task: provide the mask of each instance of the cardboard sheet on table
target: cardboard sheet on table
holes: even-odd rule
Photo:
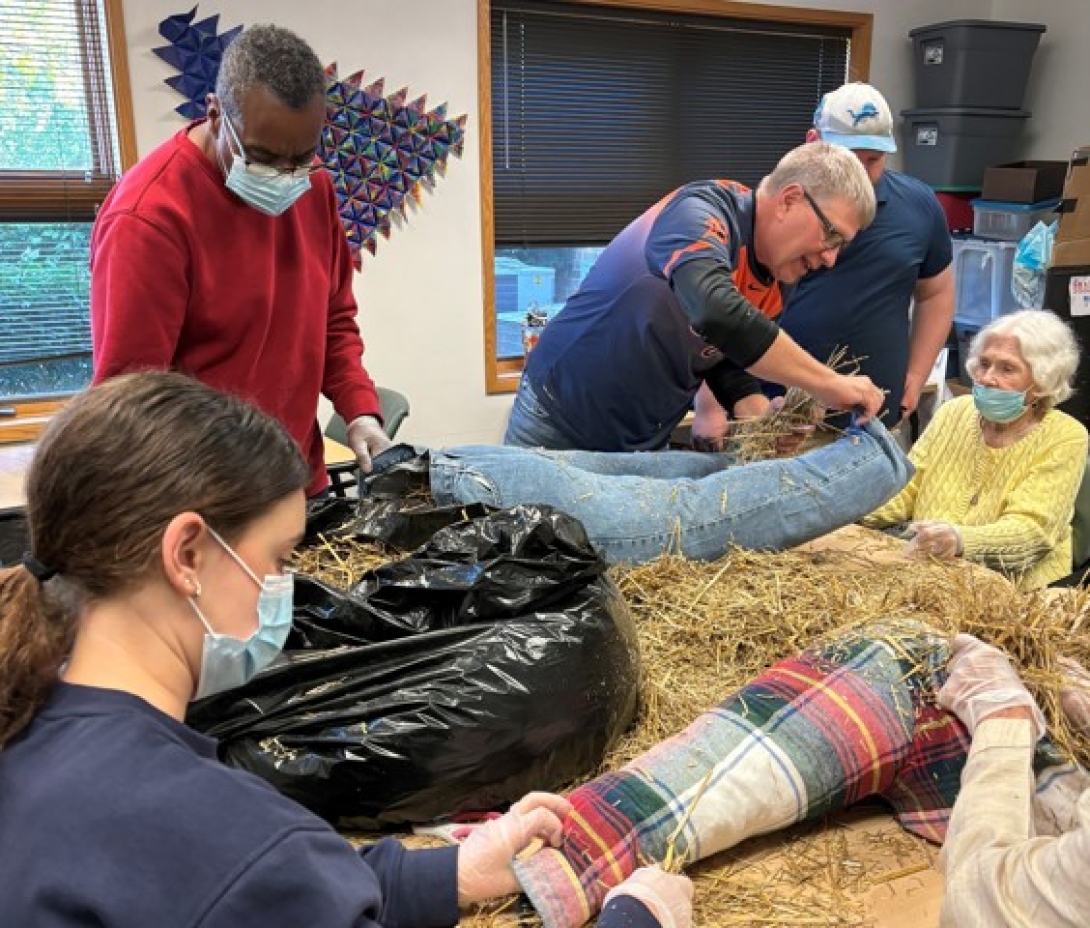
[[[937,866],[939,848],[904,831],[891,814],[876,806],[864,805],[832,815],[823,828],[843,831],[851,855],[861,859],[866,854],[867,876],[860,880],[859,888],[845,888],[843,895],[849,907],[861,906],[869,925],[875,928],[937,928],[943,897],[943,877]],[[801,835],[816,835],[812,825],[803,824],[790,829],[750,840],[699,865],[714,868],[728,863],[733,867],[753,867],[755,872],[770,877],[766,888],[782,885],[784,899],[791,899],[798,894],[798,885],[792,881],[791,855],[797,851],[787,847]]]

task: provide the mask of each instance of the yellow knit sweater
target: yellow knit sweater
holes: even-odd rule
[[[1076,419],[1056,410],[1049,410],[1040,423],[1016,443],[1005,449],[991,449],[984,443],[972,397],[965,396],[943,404],[909,455],[917,471],[903,491],[863,520],[867,526],[879,528],[914,520],[939,520],[956,526],[961,533],[965,557],[1007,574],[1025,590],[1044,586],[1072,572],[1071,524],[1074,502],[1087,463],[1088,431]]]

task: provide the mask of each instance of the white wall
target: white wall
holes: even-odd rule
[[[1074,148],[1090,143],[1090,38],[1090,7],[1085,0],[995,0],[990,18],[1000,21],[1043,23],[1047,27],[1035,56],[1028,86],[1025,107],[1032,115],[1027,124],[1023,157],[1066,160]]]
[[[203,0],[197,18],[220,13],[220,31],[255,22],[277,22],[306,36],[325,64],[336,60],[343,76],[363,68],[370,79],[385,78],[387,92],[406,86],[412,98],[427,93],[429,107],[446,101],[449,116],[468,114],[465,154],[449,161],[447,173],[388,240],[380,239],[376,257],[366,256],[356,287],[368,369],[378,381],[408,394],[413,408],[400,437],[433,445],[499,441],[511,397],[485,395],[482,309],[476,0],[358,0],[351,4],[307,4],[292,0],[234,0],[215,4]],[[895,113],[913,105],[910,28],[953,19],[989,19],[1042,22],[1049,26],[1034,64],[1027,108],[1033,112],[1025,157],[1065,158],[1074,145],[1090,142],[1090,69],[1090,20],[1083,0],[878,0],[868,5],[850,0],[796,0],[795,6],[871,11],[875,15],[870,78],[887,96]],[[172,110],[182,99],[162,82],[174,72],[150,50],[163,42],[157,31],[159,21],[188,5],[164,0],[125,0],[126,29],[139,152],[144,154],[183,124]]]

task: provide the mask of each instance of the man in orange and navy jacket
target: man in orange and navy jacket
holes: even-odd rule
[[[830,408],[857,411],[863,423],[882,405],[882,394],[868,378],[838,375],[806,353],[771,320],[782,304],[781,285],[791,285],[813,269],[834,265],[840,250],[874,219],[874,190],[859,160],[845,148],[813,142],[790,151],[754,191],[733,181],[700,181],[679,188],[636,219],[610,243],[575,294],[545,328],[527,362],[505,435],[506,444],[559,449],[631,451],[660,449],[689,409],[700,384],[706,383],[723,406],[735,410],[760,391],[755,377],[805,389]]]

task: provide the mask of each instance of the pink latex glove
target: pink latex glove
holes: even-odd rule
[[[1036,737],[1040,738],[1046,729],[1044,717],[1005,654],[998,649],[970,635],[960,633],[955,640],[948,666],[949,677],[936,696],[938,704],[952,712],[964,723],[971,735],[982,720],[997,711],[1019,707],[1029,710],[1036,725]]]
[[[682,874],[670,874],[655,865],[638,869],[606,895],[603,907],[618,896],[629,896],[642,902],[651,912],[663,928],[692,928],[692,910],[693,886],[690,879]]]
[[[555,847],[560,845],[564,820],[571,812],[571,804],[563,797],[541,791],[528,794],[512,806],[506,814],[474,829],[459,847],[457,871],[458,901],[462,905],[519,892],[520,888],[512,867],[513,858],[537,840]]]
[[[914,556],[928,556],[946,559],[954,559],[963,553],[963,545],[960,533],[956,527],[948,523],[936,521],[914,521],[910,523],[910,528],[915,531],[915,535],[907,544],[905,552]]]

